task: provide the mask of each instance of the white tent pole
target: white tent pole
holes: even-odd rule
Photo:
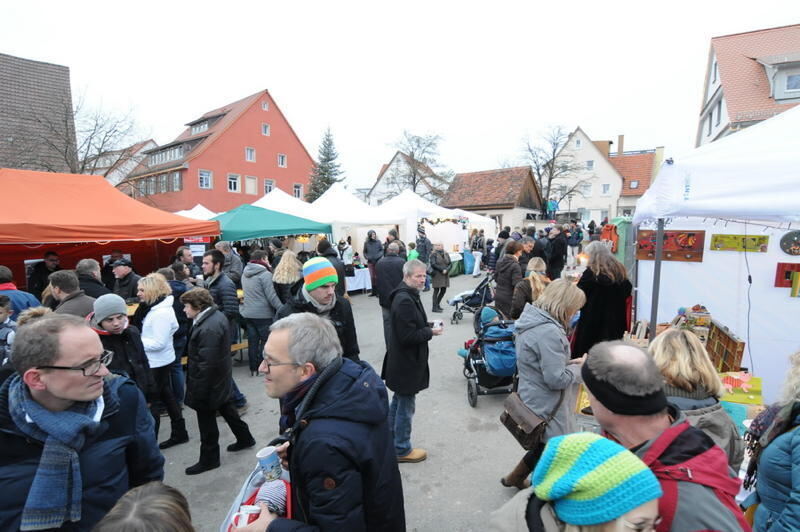
[[[658,312],[659,295],[661,272],[663,246],[664,228],[665,224],[663,218],[658,218],[657,223],[656,237],[655,256],[652,294],[651,301],[651,311],[649,327],[649,337],[651,342],[655,338]]]

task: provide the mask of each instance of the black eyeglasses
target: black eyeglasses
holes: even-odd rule
[[[268,359],[264,357],[263,362],[266,366],[267,370],[266,373],[270,373],[272,367],[277,366],[291,365],[294,366],[300,366],[302,365],[294,362],[272,362]]]
[[[75,367],[59,366],[37,366],[36,369],[51,369],[64,370],[81,371],[84,376],[93,376],[100,370],[101,366],[107,366],[113,358],[114,352],[109,350],[104,350],[100,357],[100,358],[92,360],[80,366]]]

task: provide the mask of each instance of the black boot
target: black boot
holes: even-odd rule
[[[189,467],[185,469],[185,475],[196,475],[220,467],[220,463],[218,461],[215,463],[204,463],[201,461],[194,465]]]
[[[188,442],[189,438],[185,425],[185,420],[182,418],[172,422],[170,438],[159,444],[159,449],[166,449],[176,445]]]

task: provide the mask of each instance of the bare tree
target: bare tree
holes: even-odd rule
[[[454,176],[453,172],[443,167],[439,162],[439,153],[438,146],[442,138],[437,135],[416,135],[404,130],[402,138],[395,144],[405,164],[395,165],[386,178],[386,183],[394,196],[404,190],[408,189],[437,204],[446,193]]]
[[[551,128],[541,136],[537,143],[532,143],[529,139],[525,141],[524,154],[526,161],[531,167],[543,198],[542,215],[547,213],[547,201],[552,198],[560,202],[565,198],[579,195],[585,197],[583,191],[583,185],[590,182],[594,177],[579,178],[579,173],[583,168],[565,148],[570,136],[561,126]]]

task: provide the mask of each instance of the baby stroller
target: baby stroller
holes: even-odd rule
[[[492,288],[491,283],[494,279],[493,275],[486,275],[474,290],[462,292],[447,302],[452,306],[455,306],[451,319],[451,324],[457,324],[463,317],[464,311],[476,314],[486,305],[493,302],[494,292]]]
[[[478,395],[508,394],[512,391],[513,378],[516,372],[516,356],[513,338],[515,322],[502,319],[502,315],[492,307],[484,307],[480,311],[476,326],[477,337],[466,342],[465,348],[458,353],[464,357],[464,375],[467,380],[467,396],[470,406],[476,407]]]

